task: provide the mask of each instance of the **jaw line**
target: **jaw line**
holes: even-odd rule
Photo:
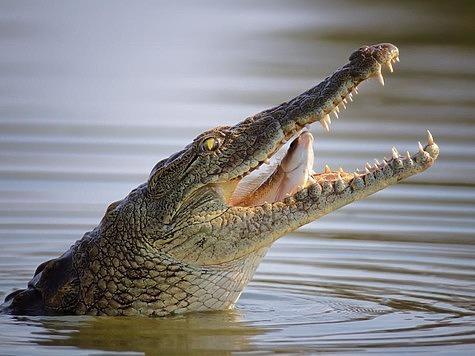
[[[399,52],[397,52],[384,62],[377,61],[377,65],[378,69],[370,76],[352,84],[350,87],[346,86],[346,94],[341,94],[340,101],[333,101],[330,106],[326,106],[323,112],[315,116],[309,117],[302,122],[299,119],[294,122],[292,127],[286,127],[280,126],[282,139],[275,144],[273,148],[268,150],[266,159],[259,160],[258,164],[252,167],[248,167],[246,171],[225,181],[218,182],[211,184],[215,187],[217,187],[222,196],[224,202],[229,206],[233,206],[229,202],[233,192],[243,179],[255,171],[261,169],[264,163],[276,155],[292,138],[300,136],[303,132],[307,131],[308,126],[316,122],[320,122],[323,128],[328,132],[331,123],[330,114],[334,114],[337,119],[339,117],[340,107],[346,109],[346,105],[353,101],[353,97],[358,93],[357,87],[363,82],[371,78],[377,80],[380,84],[384,85],[384,80],[381,71],[383,67],[387,66],[392,73],[392,66],[398,59]],[[348,182],[353,178],[358,176],[359,172],[349,173],[342,170],[326,172],[326,170],[320,173],[310,174],[309,184],[317,179],[332,182],[336,180],[341,180]],[[328,173],[332,173],[335,177],[328,175]]]

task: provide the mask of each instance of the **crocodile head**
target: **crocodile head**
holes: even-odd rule
[[[397,47],[387,43],[358,48],[349,58],[349,62],[315,87],[287,102],[248,118],[234,126],[218,127],[200,135],[182,151],[157,164],[148,180],[148,192],[158,203],[159,220],[164,223],[164,230],[153,234],[161,237],[153,241],[156,247],[178,260],[197,265],[218,265],[241,259],[268,246],[278,238],[295,229],[352,202],[363,198],[412,175],[422,172],[433,164],[438,154],[438,148],[429,133],[428,144],[413,155],[400,155],[394,147],[391,158],[365,166],[361,172],[333,171],[327,166],[323,172],[313,172],[312,136],[305,127],[317,121],[329,131],[331,113],[338,117],[339,106],[345,107],[357,91],[357,86],[368,78],[375,78],[383,84],[382,67],[393,71],[392,64],[400,59]],[[266,164],[290,140],[292,144],[281,160],[273,165],[273,172],[262,179],[259,171],[269,171]]]
[[[392,63],[398,60],[399,50],[389,43],[362,47],[349,56],[349,62],[311,89],[289,101],[248,118],[234,126],[218,127],[201,134],[183,150],[160,162],[153,169],[147,182],[135,189],[123,200],[111,204],[98,227],[87,233],[65,254],[39,266],[27,289],[14,292],[8,296],[2,310],[13,313],[55,314],[60,313],[124,315],[162,315],[192,311],[225,309],[233,306],[267,250],[276,239],[353,201],[361,199],[412,175],[422,172],[435,162],[440,151],[429,133],[427,146],[420,145],[416,154],[400,155],[394,147],[390,158],[365,167],[362,172],[333,171],[328,166],[321,172],[313,172],[313,137],[305,127],[318,121],[328,131],[330,124],[330,114],[338,115],[339,107],[345,107],[360,83],[373,77],[383,83],[382,68],[392,69]]]

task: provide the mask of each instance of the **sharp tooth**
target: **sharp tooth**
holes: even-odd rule
[[[340,111],[338,106],[335,106],[335,111],[338,112]]]
[[[328,121],[326,121],[322,119],[320,122],[323,127],[324,127],[326,131],[329,131],[330,129],[329,130],[329,126],[327,122]]]
[[[349,93],[348,96],[349,100],[352,102],[353,102],[352,93]]]
[[[406,157],[409,161],[411,158],[411,156],[409,151],[406,151]]]
[[[375,75],[376,75],[377,79],[382,86],[384,86],[385,82],[384,84],[384,79],[381,72],[381,69],[379,69]]]
[[[355,86],[354,90],[355,94],[358,94],[359,93],[357,87]]]
[[[324,169],[324,173],[331,173],[332,172],[330,167],[327,165],[325,165]]]
[[[375,164],[379,166],[380,163],[378,159],[374,159],[375,163]]]
[[[370,173],[369,169],[366,167],[365,166],[365,171],[366,173]]]
[[[400,60],[398,56],[394,58],[396,59],[395,60],[398,62],[400,62]]]
[[[419,141],[418,143],[419,151],[422,152],[424,152],[424,150],[422,145]]]
[[[372,169],[372,166],[367,162],[366,161],[365,168],[370,169]]]
[[[342,167],[339,167],[339,173],[344,173],[344,171]]]
[[[396,148],[394,146],[392,149],[392,158],[395,159],[399,158],[399,154]]]
[[[344,98],[342,102],[341,103],[341,104],[345,110],[347,108],[345,104],[345,99]]]
[[[389,62],[388,60],[387,65],[391,73],[393,72],[393,68],[390,60]]]
[[[428,138],[428,145],[432,145],[434,144],[434,140],[432,135],[429,130],[427,130]]]
[[[337,110],[334,110],[333,113],[337,119],[338,118],[339,118]]]
[[[346,98],[342,98],[344,99],[342,100],[345,105],[347,102]]]
[[[331,118],[329,114],[326,114],[323,119],[325,121],[329,124],[331,124]]]

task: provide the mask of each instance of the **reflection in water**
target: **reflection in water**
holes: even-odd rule
[[[0,354],[56,354],[113,351],[157,353],[205,352],[227,353],[240,350],[298,352],[305,351],[444,352],[472,352],[475,341],[475,205],[474,112],[475,35],[472,30],[473,4],[469,1],[402,1],[390,3],[371,1],[279,1],[180,2],[142,3],[133,7],[119,2],[1,2],[0,8],[0,213],[0,298],[14,289],[24,287],[39,263],[57,256],[98,222],[106,207],[142,182],[156,162],[184,146],[197,134],[210,127],[232,123],[296,95],[325,77],[361,44],[385,41],[394,43],[401,49],[401,61],[393,75],[386,76],[386,88],[369,82],[339,120],[334,121],[330,135],[313,126],[317,170],[327,163],[353,170],[372,157],[382,157],[394,144],[400,151],[415,150],[414,144],[429,127],[441,146],[441,158],[430,171],[308,225],[277,243],[270,251],[234,311],[188,315],[163,319],[67,317],[42,318],[0,317]]]
[[[149,354],[195,352],[202,352],[243,350],[249,348],[251,336],[262,334],[264,330],[238,322],[238,313],[233,311],[228,312],[206,313],[165,319],[89,317],[79,318],[54,318],[30,320],[30,323],[38,324],[42,328],[48,330],[49,338],[36,340],[38,344],[45,346],[56,346],[64,348],[70,346],[92,350],[96,349],[108,351],[132,351],[145,352]]]

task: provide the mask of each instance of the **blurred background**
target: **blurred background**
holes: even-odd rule
[[[326,164],[351,170],[363,167],[366,161],[388,155],[393,144],[402,152],[416,150],[418,140],[426,141],[425,129],[430,129],[442,151],[437,164],[421,175],[327,216],[278,241],[272,248],[233,311],[190,315],[158,320],[75,317],[0,318],[0,354],[53,354],[93,352],[187,352],[226,354],[232,351],[328,352],[473,352],[475,340],[475,115],[475,6],[473,1],[387,1],[355,0],[319,1],[288,0],[240,1],[1,1],[0,10],[0,298],[15,289],[24,287],[39,263],[57,256],[98,223],[109,203],[125,196],[129,191],[144,181],[155,163],[183,147],[199,133],[214,126],[235,123],[252,114],[285,101],[311,87],[345,63],[350,53],[362,45],[389,41],[399,47],[401,62],[387,75],[384,89],[376,81],[363,84],[355,101],[333,124],[330,134],[314,124],[316,171]]]

